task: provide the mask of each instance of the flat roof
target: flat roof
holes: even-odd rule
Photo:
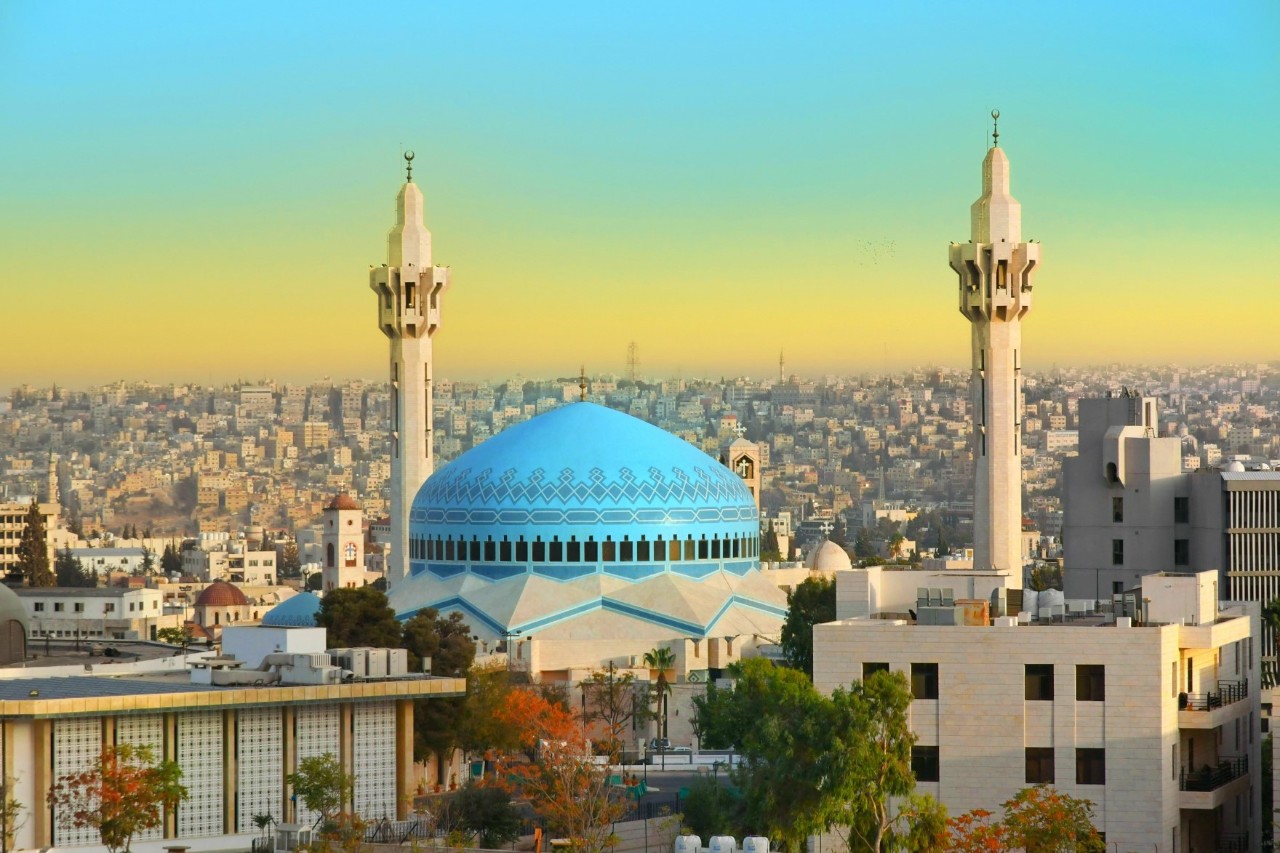
[[[126,593],[146,591],[145,587],[26,587],[12,590],[20,597],[25,598],[54,597],[62,598],[91,597],[100,598],[117,597]]]
[[[123,677],[103,677],[83,676],[0,679],[0,700],[5,702],[32,699],[80,699],[93,697],[130,696],[160,693],[178,693],[207,692],[211,689],[206,685],[193,685],[188,681],[135,680]]]

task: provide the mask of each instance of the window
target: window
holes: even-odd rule
[[[1112,519],[1114,523],[1120,523],[1124,521],[1123,502],[1123,497],[1112,497]]]
[[[1177,566],[1185,566],[1189,565],[1189,539],[1174,539],[1174,564]]]
[[[1189,498],[1185,497],[1174,497],[1174,523],[1189,523]]]
[[[115,603],[104,603],[104,613],[110,613],[115,611]]]
[[[938,699],[938,665],[934,663],[912,663],[911,668],[911,677],[913,698],[920,699],[934,700]]]
[[[876,672],[889,672],[889,667],[888,663],[880,662],[865,662],[863,665],[863,680],[867,679]]]
[[[64,608],[64,603],[60,602],[54,602],[54,612],[63,612]]]
[[[1029,701],[1043,701],[1054,700],[1054,689],[1053,666],[1049,664],[1026,664],[1025,669],[1025,699]]]
[[[42,602],[34,602],[34,612],[43,612],[45,609],[45,604]]]
[[[939,748],[935,746],[926,746],[914,745],[912,749],[912,772],[918,782],[938,782],[940,777],[939,770]]]
[[[1076,748],[1076,784],[1083,785],[1105,785],[1105,750],[1101,748]]]
[[[1105,701],[1105,667],[1101,665],[1076,665],[1076,701]]]
[[[1055,780],[1054,759],[1054,751],[1052,747],[1026,747],[1025,752],[1025,783],[1030,784],[1054,784]]]
[[[84,613],[84,602],[78,602],[74,604],[74,612],[79,613]]]
[[[1123,565],[1124,561],[1124,539],[1112,539],[1112,565]]]

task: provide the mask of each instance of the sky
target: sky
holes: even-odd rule
[[[118,379],[211,382],[384,376],[388,344],[377,329],[368,266],[383,263],[407,147],[425,197],[436,262],[453,268],[435,344],[437,378],[507,378],[626,372],[627,343],[637,343],[641,376],[773,376],[784,351],[787,371],[812,376],[967,363],[969,334],[946,258],[949,241],[965,241],[995,107],[1027,238],[1044,243],[1033,311],[1023,324],[1025,366],[1275,361],[1280,274],[1280,6],[1273,2],[873,3],[684,2],[120,3],[5,0],[0,14],[0,389],[25,383],[77,387]]]

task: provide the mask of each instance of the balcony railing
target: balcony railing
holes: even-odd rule
[[[1218,681],[1216,691],[1205,693],[1186,693],[1180,694],[1180,710],[1201,711],[1210,711],[1240,701],[1248,696],[1248,681]]]
[[[1246,833],[1232,833],[1220,835],[1216,850],[1220,853],[1248,853],[1251,849],[1249,843],[1249,835]]]
[[[1215,790],[1248,773],[1248,762],[1246,756],[1222,760],[1215,767],[1205,766],[1196,770],[1182,769],[1180,781],[1180,791],[1207,792]]]

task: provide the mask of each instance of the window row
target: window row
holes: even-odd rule
[[[410,559],[481,562],[540,562],[567,563],[683,561],[751,558],[758,557],[758,537],[717,537],[709,539],[704,536],[696,540],[692,537],[648,540],[644,535],[634,542],[627,535],[616,541],[609,535],[601,542],[590,536],[583,542],[572,536],[566,541],[555,535],[545,542],[540,536],[529,542],[522,536],[512,542],[505,535],[501,541],[446,537],[410,537]]]
[[[1174,522],[1182,524],[1189,523],[1189,497],[1174,497]],[[1112,498],[1112,519],[1114,523],[1124,523],[1124,510],[1123,497],[1116,496]]]
[[[1050,664],[1026,664],[1024,670],[1024,699],[1028,701],[1051,701],[1055,698],[1054,679],[1054,666]],[[1076,665],[1076,701],[1105,701],[1105,665]],[[937,663],[912,663],[910,673],[913,699],[936,700],[939,695],[939,671]],[[889,664],[885,662],[864,662],[862,676],[864,680],[876,672],[889,671]]]
[[[1025,783],[1030,784],[1056,784],[1055,751],[1052,747],[1026,747],[1025,752]],[[1106,760],[1104,748],[1075,748],[1075,784],[1080,785],[1104,785]],[[918,782],[940,782],[940,763],[939,746],[914,745],[912,749],[912,772]]]

